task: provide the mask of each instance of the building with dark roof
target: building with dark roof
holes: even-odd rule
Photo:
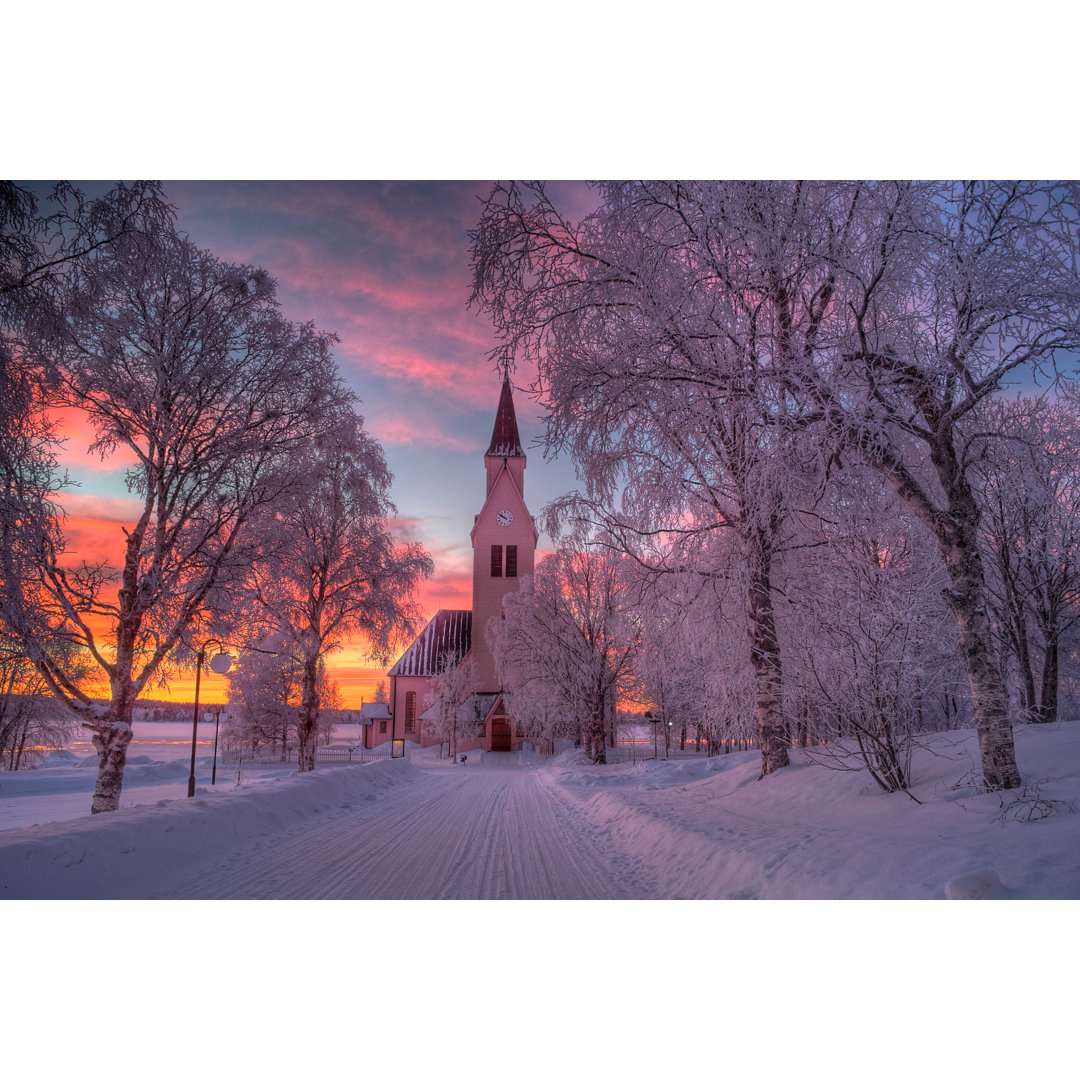
[[[503,596],[518,589],[519,579],[532,574],[539,533],[523,497],[526,454],[521,445],[509,378],[502,385],[492,436],[484,456],[486,494],[470,535],[474,554],[472,610],[439,610],[390,669],[390,731],[365,730],[371,746],[390,739],[409,740],[424,746],[440,741],[435,716],[425,703],[433,679],[468,659],[472,685],[460,711],[470,743],[488,750],[513,750],[520,745],[506,697],[502,692],[484,631],[489,620],[500,615]]]

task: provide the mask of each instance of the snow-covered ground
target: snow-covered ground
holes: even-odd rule
[[[12,829],[79,818],[88,815],[96,776],[97,758],[88,735],[77,736],[61,751],[50,754],[40,768],[0,772],[0,834]],[[125,808],[154,804],[162,800],[186,797],[190,769],[191,723],[135,721],[133,741],[129,750],[120,807]],[[196,781],[199,786],[210,784],[213,770],[213,724],[201,722],[196,742]],[[296,770],[285,766],[269,769],[242,763],[240,779],[286,774]],[[236,785],[237,767],[225,768],[219,756],[215,786]],[[357,729],[342,729],[342,741]]]
[[[199,766],[197,797],[187,800],[184,743],[159,730],[156,760],[146,731],[133,749],[120,812],[90,817],[87,813],[93,773],[89,756],[31,772],[0,775],[0,897],[35,899],[189,898],[402,899],[843,899],[1080,899],[1080,723],[1018,729],[1017,752],[1028,790],[999,794],[977,791],[978,757],[972,732],[936,736],[915,757],[912,796],[882,793],[864,772],[839,772],[797,756],[794,765],[758,783],[758,754],[594,767],[572,751],[541,763],[506,755],[472,755],[464,766],[439,760],[435,750],[415,751],[408,760],[321,767],[301,777],[284,765],[237,779],[219,767],[217,786],[208,788],[209,759]]]
[[[1038,802],[975,792],[976,747],[967,733],[938,739],[916,759],[914,796],[883,795],[866,776],[801,762],[758,784],[757,754],[594,768],[571,752],[541,765],[494,758],[453,766],[429,752],[363,766],[323,766],[304,778],[283,767],[209,781],[209,760],[200,747],[197,797],[185,799],[188,747],[159,726],[137,744],[118,813],[88,816],[93,766],[66,765],[0,778],[0,820],[21,824],[0,833],[0,896],[87,898],[77,905],[29,900],[5,906],[5,1073],[59,1079],[103,1069],[112,1080],[188,1075],[277,1077],[350,1075],[359,1068],[411,1077],[457,1074],[524,1078],[744,1074],[782,1080],[798,1075],[884,1080],[985,1071],[1032,1077],[1072,1075],[1075,972],[1080,958],[1073,905],[769,904],[317,904],[115,904],[104,897],[418,896],[803,897],[1080,897],[1080,813],[1019,822]],[[1017,731],[1019,765],[1048,807],[1080,806],[1080,724]]]

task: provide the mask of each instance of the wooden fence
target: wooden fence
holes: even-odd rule
[[[315,763],[333,763],[364,764],[378,759],[391,758],[391,745],[387,743],[373,749],[368,749],[361,747],[323,746],[315,748]],[[250,751],[243,752],[243,762],[255,764],[297,764],[298,749],[294,747],[283,750],[279,748],[260,747],[253,755]],[[242,753],[234,749],[224,751],[221,755],[222,764],[237,765]]]

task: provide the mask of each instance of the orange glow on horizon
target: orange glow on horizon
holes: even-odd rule
[[[387,671],[410,643],[412,639],[400,643],[385,666],[373,664],[363,642],[359,640],[349,641],[327,657],[328,674],[341,690],[343,709],[358,710],[362,703],[374,700],[377,683],[387,680]],[[439,608],[470,609],[472,604],[472,573],[437,573],[433,579],[420,585],[417,598],[423,611],[422,620],[426,623]],[[173,702],[194,702],[196,674],[193,668],[171,676],[166,686],[151,683],[139,698]],[[227,704],[229,689],[228,677],[214,673],[204,666],[199,684],[199,701],[208,704]],[[86,619],[107,659],[111,654],[112,621],[104,616],[93,616]],[[117,526],[115,522],[90,519],[77,519],[83,535],[98,538]],[[103,674],[94,666],[95,696],[107,696],[108,690]],[[80,558],[104,557],[104,550],[90,550],[81,542]]]

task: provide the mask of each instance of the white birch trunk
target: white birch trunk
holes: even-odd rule
[[[749,628],[751,659],[754,675],[757,729],[762,759],[761,776],[765,776],[789,764],[788,739],[782,704],[782,669],[776,631],[769,570],[752,553],[749,598]],[[760,552],[758,558],[767,558],[766,553]]]

